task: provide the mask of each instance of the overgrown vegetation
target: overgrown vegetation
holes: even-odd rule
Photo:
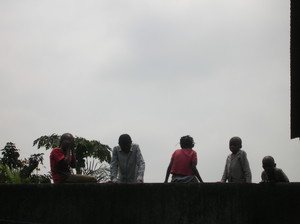
[[[0,160],[0,183],[10,183],[14,184],[27,183],[50,183],[50,175],[44,175],[32,174],[34,170],[38,169],[39,164],[43,164],[43,153],[35,154],[31,155],[28,159],[22,159],[24,160],[19,159],[20,154],[19,153],[19,149],[17,149],[14,143],[8,142],[5,147],[1,151],[2,157]]]

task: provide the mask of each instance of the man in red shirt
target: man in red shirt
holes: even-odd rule
[[[172,178],[171,182],[179,182],[183,183],[194,182],[196,183],[200,181],[202,183],[204,182],[203,181],[199,174],[199,173],[196,167],[197,163],[197,152],[192,149],[194,146],[194,141],[192,137],[187,135],[188,136],[185,136],[181,137],[180,141],[181,149],[176,150],[173,154],[169,165],[167,171],[165,181],[167,184],[170,173],[172,173]]]
[[[75,144],[74,138],[70,133],[66,133],[61,136],[60,141],[59,147],[54,148],[51,153],[50,156],[50,162],[52,177],[54,183],[80,183],[93,182],[97,182],[96,178],[95,178],[91,176],[75,174],[77,175],[72,175],[70,169],[76,167],[76,160],[74,152]]]

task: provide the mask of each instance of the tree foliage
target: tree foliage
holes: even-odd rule
[[[38,164],[43,164],[43,153],[31,155],[28,159],[19,160],[19,155],[20,157],[19,151],[16,147],[14,143],[8,142],[5,147],[1,149],[2,153],[2,157],[0,160],[0,183],[15,183],[13,184],[22,183],[50,183],[50,175],[42,175],[32,174],[33,171],[38,168]]]
[[[47,135],[42,136],[34,141],[33,144],[33,146],[37,145],[37,148],[45,147],[46,149],[46,150],[57,147],[59,146],[59,142],[60,136],[56,134],[51,134],[53,135],[45,136]]]
[[[111,158],[111,148],[107,145],[101,144],[99,141],[95,140],[88,140],[84,138],[80,137],[75,137],[75,150],[77,167],[76,170],[77,173],[80,174],[82,173],[82,169],[86,166],[85,165],[86,158],[90,157],[99,160],[100,164],[102,162],[110,162]],[[47,149],[46,150],[60,146],[59,145],[59,140],[61,136],[60,136],[56,134],[51,134],[53,135],[44,135],[37,139],[33,142],[33,146],[37,145],[37,148],[45,147]]]
[[[18,159],[20,155],[18,151],[20,150],[16,148],[14,143],[10,142],[8,142],[4,148],[5,149],[1,149],[2,153],[1,152],[2,156],[1,161],[2,164],[6,164],[10,169],[15,168],[19,168],[22,166],[22,162]]]
[[[39,164],[43,164],[43,153],[38,153],[40,154],[35,154],[31,155],[28,159],[24,159],[22,168],[20,172],[21,177],[26,178],[26,177],[30,177],[31,173],[36,169],[37,169]],[[34,179],[36,180],[36,176]]]

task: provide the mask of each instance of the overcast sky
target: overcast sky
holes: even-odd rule
[[[139,144],[146,163],[145,182],[162,182],[173,151],[179,147],[179,137],[189,134],[195,139],[198,156],[198,169],[204,181],[211,182],[219,181],[222,175],[226,158],[229,153],[228,142],[232,136],[240,136],[243,141],[243,149],[247,152],[254,182],[259,182],[262,170],[261,161],[264,156],[271,155],[292,181],[300,181],[299,165],[300,143],[298,139],[290,140],[290,69],[289,64],[290,2],[282,0],[137,0],[53,0],[49,1],[23,0],[19,1],[0,1],[0,10],[0,149],[4,148],[6,142],[14,142],[24,158],[34,153],[45,152],[45,171],[49,170],[49,152],[32,146],[33,141],[43,135],[70,133],[91,140],[95,139],[113,148],[117,143],[120,134],[127,133],[131,135],[134,142]]]

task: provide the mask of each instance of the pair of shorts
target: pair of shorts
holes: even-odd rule
[[[193,175],[194,176],[189,176],[183,175],[173,174],[172,177],[171,183],[199,183],[198,179]]]

